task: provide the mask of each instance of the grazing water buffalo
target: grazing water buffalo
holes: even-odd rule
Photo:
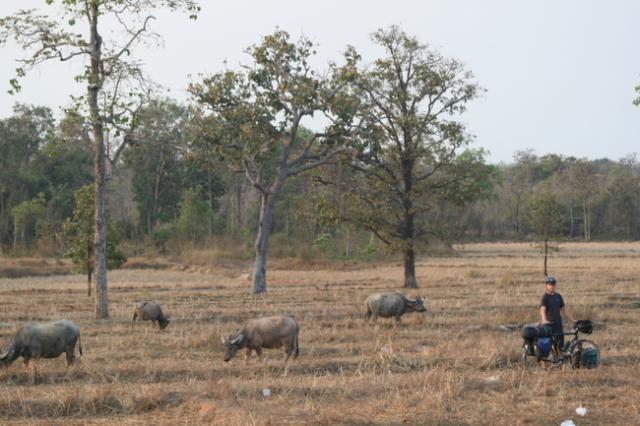
[[[36,360],[40,358],[56,358],[64,352],[66,355],[67,367],[74,363],[75,357],[74,353],[76,343],[79,342],[79,352],[82,356],[82,348],[79,327],[71,320],[60,320],[43,323],[32,322],[25,325],[19,329],[13,339],[0,353],[0,365],[7,367],[19,357],[23,357],[24,363],[28,367],[31,360]],[[32,371],[35,382],[35,364]]]
[[[132,320],[131,327],[133,327],[137,318],[141,320],[147,320],[152,321],[152,325],[155,325],[157,322],[160,329],[165,329],[168,325],[170,321],[163,313],[161,308],[158,303],[149,301],[142,301],[144,302],[134,303],[134,312]]]
[[[230,336],[226,339],[222,337],[222,341],[225,347],[224,361],[227,362],[233,358],[239,349],[246,348],[245,357],[245,362],[250,356],[253,349],[261,360],[262,358],[262,348],[279,348],[284,346],[286,355],[284,363],[284,374],[287,375],[287,362],[292,354],[295,359],[299,355],[298,336],[299,330],[299,326],[296,320],[289,316],[275,316],[248,320],[245,324],[237,333]]]
[[[366,301],[367,311],[367,319],[373,318],[373,322],[376,322],[378,316],[385,318],[394,317],[398,324],[402,315],[408,312],[427,312],[422,299],[418,298],[414,300],[409,299],[400,293],[394,292],[386,292],[374,294],[368,297]]]

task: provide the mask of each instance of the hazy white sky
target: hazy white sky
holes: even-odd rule
[[[220,2],[201,0],[203,10],[198,21],[190,21],[183,15],[159,14],[152,27],[165,37],[165,48],[134,52],[146,62],[146,70],[155,81],[171,89],[170,96],[182,101],[187,98],[186,89],[190,77],[221,70],[226,59],[229,69],[248,59],[242,50],[278,27],[287,31],[296,39],[302,34],[318,43],[318,65],[323,68],[330,59],[338,61],[346,44],[354,45],[367,61],[379,54],[368,35],[378,28],[396,24],[421,41],[430,43],[444,54],[464,62],[487,92],[482,98],[473,102],[464,117],[469,129],[476,137],[475,145],[489,149],[491,162],[510,162],[515,151],[532,147],[538,155],[553,153],[582,157],[618,159],[633,152],[640,152],[640,109],[632,105],[635,86],[640,84],[640,57],[638,53],[640,2],[624,0],[595,1],[575,0],[543,0],[531,1],[509,0],[394,0],[300,2],[291,0],[239,0]],[[54,64],[42,66],[23,81],[23,91],[17,96],[5,95],[16,64],[12,61],[23,54],[14,46],[0,47],[0,118],[10,115],[14,102],[46,105],[55,109],[67,103],[69,94],[85,91],[72,80],[78,64]],[[0,0],[0,17],[10,14],[18,9],[35,7],[48,10],[44,0]]]

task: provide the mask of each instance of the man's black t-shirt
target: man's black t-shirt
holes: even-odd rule
[[[546,316],[549,321],[553,324],[562,324],[562,320],[561,313],[560,309],[565,306],[563,299],[561,295],[557,293],[549,294],[545,292],[541,299],[540,306],[544,306],[546,309]]]

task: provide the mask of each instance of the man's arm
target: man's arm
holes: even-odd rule
[[[541,322],[544,324],[550,323],[549,322],[546,315],[546,305],[545,307],[544,305],[540,307],[540,312]]]

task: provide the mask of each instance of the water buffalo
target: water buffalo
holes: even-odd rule
[[[133,327],[137,319],[151,321],[155,327],[156,321],[160,329],[165,329],[168,325],[170,321],[163,313],[161,308],[158,303],[149,301],[134,303],[134,312],[131,325]]]
[[[42,323],[35,322],[29,323],[20,328],[13,339],[0,353],[0,365],[7,367],[19,357],[23,357],[24,363],[28,367],[31,360],[36,360],[40,358],[56,358],[64,352],[66,356],[67,366],[71,366],[75,359],[74,351],[76,343],[79,343],[79,352],[82,356],[82,348],[79,327],[71,320],[60,320]],[[33,377],[35,382],[35,365],[33,365]]]
[[[296,320],[289,316],[275,316],[248,320],[244,325],[237,333],[222,339],[225,348],[224,361],[227,362],[233,358],[239,349],[246,348],[245,357],[245,362],[250,356],[252,351],[255,351],[261,361],[262,358],[262,348],[279,348],[284,346],[286,355],[284,363],[284,375],[287,375],[287,362],[292,354],[295,359],[299,355],[298,336],[299,330],[299,326]]]
[[[385,318],[395,317],[396,323],[400,323],[401,316],[408,312],[426,312],[426,308],[421,297],[414,300],[409,299],[401,293],[393,292],[375,293],[368,297],[366,301],[367,311],[366,315],[367,319],[373,319],[373,322],[376,322],[378,316]]]

